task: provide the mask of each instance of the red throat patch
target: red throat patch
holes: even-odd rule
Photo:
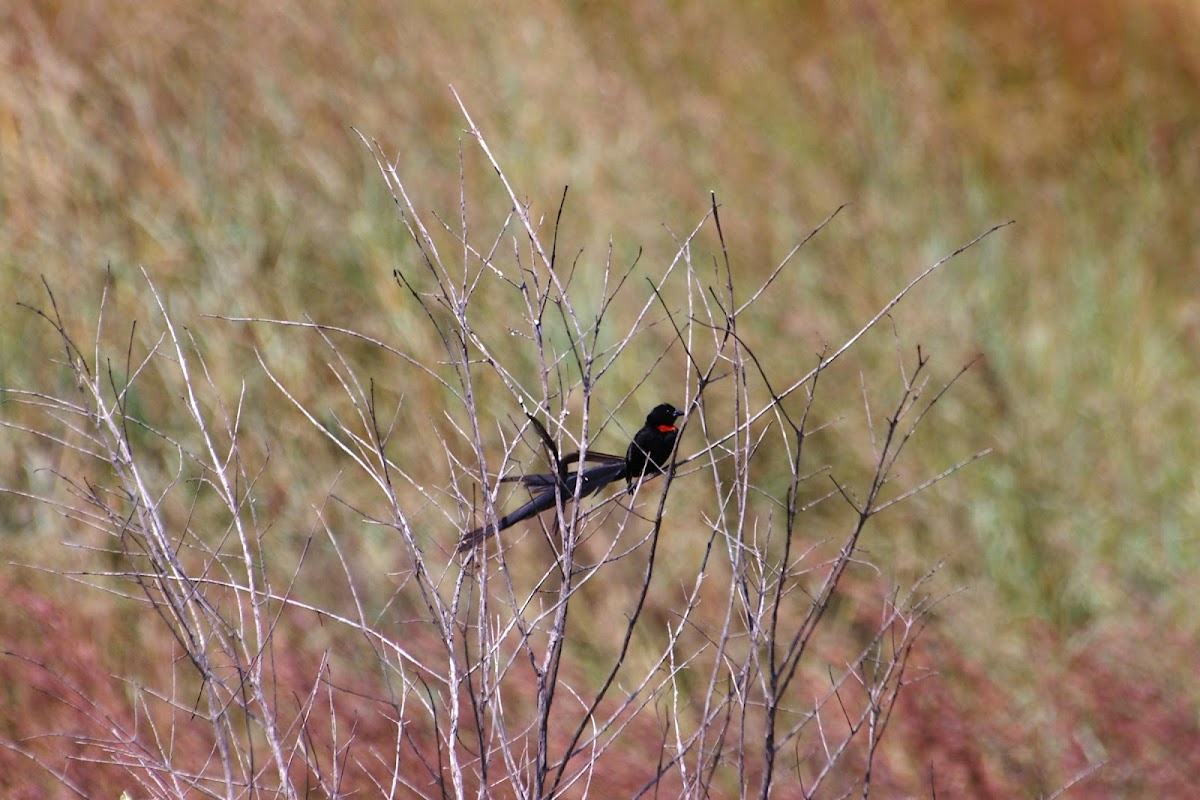
[[[665,433],[668,432],[672,432],[676,430],[675,425],[660,425],[656,428],[661,432]]]

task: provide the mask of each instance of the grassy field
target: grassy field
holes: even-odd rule
[[[91,491],[118,493],[108,465],[34,429],[79,442],[16,389],[82,401],[57,331],[29,308],[52,312],[47,285],[71,339],[115,388],[159,342],[165,316],[195,339],[204,418],[237,408],[240,473],[253,479],[254,515],[274,590],[352,617],[357,604],[389,636],[420,609],[396,539],[374,485],[280,393],[269,372],[327,427],[356,413],[338,376],[370,380],[393,462],[415,478],[395,491],[425,551],[447,564],[475,493],[446,453],[470,459],[469,425],[496,460],[522,418],[515,390],[480,366],[474,408],[456,398],[439,336],[453,310],[417,299],[392,277],[398,269],[419,293],[437,290],[367,145],[378,141],[449,262],[464,261],[451,233],[466,216],[475,246],[488,250],[513,206],[454,99],[453,84],[543,239],[575,270],[569,294],[584,319],[600,313],[605,261],[630,274],[597,337],[603,347],[638,329],[591,394],[598,449],[617,451],[655,401],[690,402],[698,386],[663,308],[685,320],[708,291],[672,278],[659,305],[650,291],[715,200],[740,302],[835,209],[848,204],[791,262],[737,327],[772,382],[797,381],[925,268],[996,225],[1015,220],[940,268],[823,377],[802,471],[857,476],[879,445],[863,415],[889,413],[917,350],[930,355],[930,394],[980,353],[907,446],[891,496],[987,448],[991,454],[876,518],[802,675],[813,692],[878,625],[883,598],[942,564],[926,591],[943,598],[918,639],[910,663],[923,678],[901,692],[876,761],[871,790],[881,797],[1098,797],[1186,797],[1200,768],[1199,616],[1189,588],[1200,572],[1199,402],[1200,287],[1200,13],[1188,2],[1013,3],[752,3],[741,13],[640,2],[627,9],[497,3],[467,12],[443,4],[315,3],[284,13],[271,3],[13,3],[0,8],[0,265],[8,295],[0,313],[1,494],[0,673],[0,788],[8,798],[69,794],[52,770],[93,796],[153,796],[87,743],[104,712],[144,737],[164,712],[146,697],[169,693],[184,710],[198,702],[177,642],[147,602],[103,524],[33,498],[86,505]],[[172,499],[161,508],[167,530],[223,530],[229,523],[179,449],[200,448],[169,353],[139,374],[124,410],[154,428],[129,432],[131,456]],[[671,482],[656,571],[629,659],[649,663],[697,576],[714,506],[714,480],[698,470]],[[360,655],[363,637],[299,613],[279,613],[271,669],[289,706],[322,675],[351,695],[378,665]],[[632,559],[605,566],[604,588],[584,587],[570,623],[594,639],[563,671],[585,684],[617,642],[643,567]],[[543,380],[518,290],[498,281],[471,299],[477,333],[532,398]],[[641,716],[614,746],[598,796],[632,796],[658,766],[663,731]],[[335,351],[311,330],[224,320],[243,317],[348,327],[423,360],[423,369],[368,341],[337,339]],[[722,244],[710,218],[687,248],[697,276],[723,282]],[[496,249],[509,277],[538,275],[528,236],[510,221]],[[369,751],[397,733],[364,698],[343,744]],[[797,537],[815,548],[839,533],[846,506],[833,498],[806,514]],[[752,481],[766,493],[787,490],[783,439],[765,438]],[[548,372],[549,397],[582,418],[578,374],[569,364]],[[514,580],[534,580],[550,550],[526,536]],[[212,748],[184,715],[172,717],[182,759]],[[718,428],[738,394],[730,379],[702,396]],[[758,791],[757,776],[715,780],[711,797]],[[687,428],[682,455],[725,432]],[[543,331],[553,347],[566,348],[570,326],[560,318]],[[779,524],[766,500],[753,500],[753,525]],[[722,604],[722,586],[708,583],[699,602]],[[825,476],[804,485],[812,499],[831,490]],[[800,393],[780,406],[802,412]]]

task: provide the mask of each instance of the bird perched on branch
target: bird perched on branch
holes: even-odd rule
[[[684,413],[670,404],[662,403],[653,408],[646,417],[645,425],[635,434],[628,447],[624,458],[597,453],[587,453],[587,460],[605,462],[589,467],[580,466],[578,472],[567,472],[567,466],[580,460],[578,452],[558,460],[553,442],[539,422],[530,417],[554,458],[557,469],[556,473],[526,475],[503,479],[522,483],[532,491],[533,497],[529,502],[501,518],[496,526],[488,525],[473,529],[462,538],[458,547],[460,553],[471,550],[490,536],[555,506],[557,496],[565,500],[574,498],[578,482],[580,498],[597,493],[610,483],[625,478],[628,490],[642,478],[663,473],[673,450],[678,432],[674,422]]]

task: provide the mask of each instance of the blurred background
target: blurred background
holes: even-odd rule
[[[838,205],[851,204],[788,271],[762,313],[758,355],[782,363],[843,340],[921,269],[1000,221],[1017,220],[948,266],[899,310],[901,336],[933,353],[945,376],[981,352],[916,459],[917,476],[989,446],[996,451],[887,520],[872,553],[902,583],[942,560],[944,589],[959,589],[924,636],[918,661],[938,675],[911,688],[889,731],[884,766],[898,792],[937,797],[1013,797],[1053,792],[1094,763],[1106,762],[1065,797],[1187,796],[1200,769],[1200,614],[1192,596],[1200,570],[1197,428],[1200,318],[1200,8],[1183,0],[1071,2],[749,3],[737,9],[678,3],[601,4],[313,2],[286,11],[273,2],[8,2],[0,10],[0,386],[61,391],[69,384],[52,331],[16,302],[45,307],[44,277],[82,344],[92,338],[106,269],[115,279],[107,315],[119,340],[149,308],[143,266],[177,319],[208,345],[212,373],[251,385],[245,420],[288,471],[263,478],[276,535],[312,528],[312,510],[339,470],[338,454],[289,452],[290,419],[254,364],[253,347],[292,380],[319,373],[324,355],[275,329],[231,326],[201,314],[316,320],[415,346],[421,321],[390,273],[417,267],[393,203],[356,128],[394,156],[419,205],[450,219],[459,213],[460,166],[486,232],[509,210],[447,87],[453,84],[533,214],[551,219],[568,184],[564,247],[600,263],[611,240],[616,261],[660,271],[717,194],[734,268],[750,287]],[[95,554],[64,546],[78,534],[50,509],[9,493],[0,497],[0,634],[7,650],[40,657],[96,695],[120,700],[122,687],[107,677],[148,669],[146,654],[171,649],[129,603],[24,564],[63,572],[94,565]],[[52,493],[65,456],[47,441],[4,431],[0,484],[18,492]],[[42,695],[15,691],[0,708],[4,740],[71,727]],[[5,796],[37,796],[52,783],[36,765],[0,749]],[[407,399],[401,421],[416,432],[440,415],[437,395]],[[8,657],[0,662],[8,686],[28,680]],[[363,544],[367,574],[386,542]],[[149,414],[173,401],[143,395]],[[364,351],[364,371],[388,369]]]

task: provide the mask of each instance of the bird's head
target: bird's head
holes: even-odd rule
[[[647,416],[646,421],[646,426],[665,432],[675,430],[675,420],[684,413],[668,403],[663,403],[654,407]]]

